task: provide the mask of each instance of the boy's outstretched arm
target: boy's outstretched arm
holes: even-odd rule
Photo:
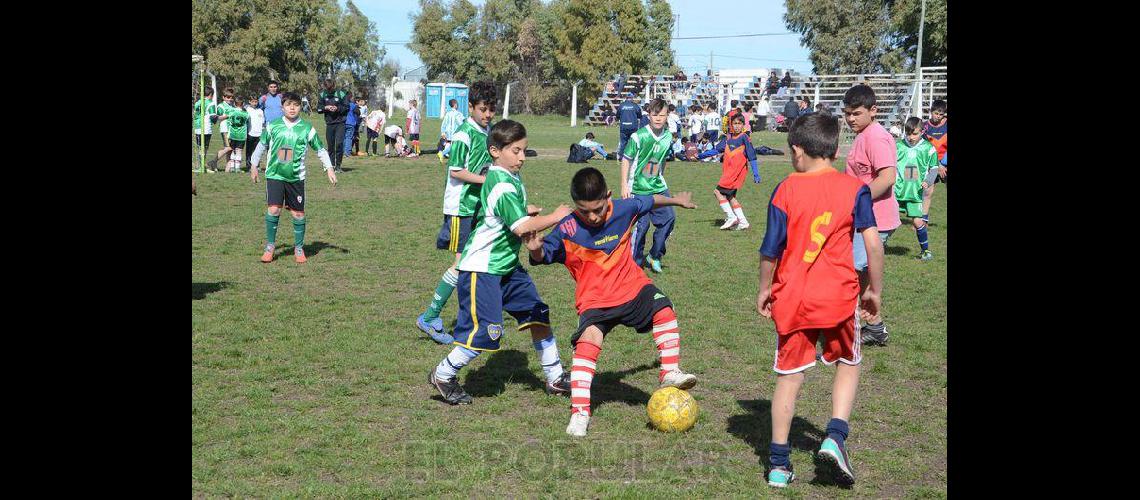
[[[520,224],[510,230],[517,236],[522,237],[527,233],[532,232],[541,231],[553,226],[573,212],[566,204],[561,204],[553,213],[546,215],[532,216]]]
[[[861,298],[861,315],[863,320],[873,321],[878,319],[881,303],[882,278],[884,257],[883,252],[883,246],[876,227],[868,227],[861,231],[863,238],[868,262],[867,267],[869,285]]]
[[[697,205],[691,202],[691,192],[680,192],[672,197],[667,197],[657,194],[653,195],[654,203],[654,208],[665,206],[678,206],[683,208],[692,209],[697,208]]]

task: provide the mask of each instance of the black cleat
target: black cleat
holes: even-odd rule
[[[889,334],[884,324],[882,333],[878,334],[874,333],[865,326],[861,328],[861,344],[868,346],[887,346],[889,338]]]
[[[466,393],[458,383],[456,376],[446,381],[439,380],[435,375],[435,367],[429,373],[429,383],[438,390],[445,401],[452,405],[467,404],[471,404],[473,399],[470,395]]]
[[[564,371],[562,375],[553,383],[549,382],[545,383],[545,392],[548,394],[560,394],[569,395],[571,390],[570,383],[570,371]]]

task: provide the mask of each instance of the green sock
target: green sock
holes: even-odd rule
[[[265,219],[266,223],[267,245],[275,245],[276,236],[280,215],[272,215],[267,213]]]
[[[294,247],[301,247],[303,246],[306,223],[305,217],[293,218],[294,236]]]
[[[431,321],[439,317],[440,312],[444,307],[456,285],[458,276],[449,269],[442,277],[436,288],[431,302],[424,314],[424,321]]]

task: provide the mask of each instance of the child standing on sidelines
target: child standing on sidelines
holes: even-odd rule
[[[671,152],[672,134],[666,127],[668,109],[666,102],[658,97],[648,104],[649,125],[638,129],[631,137],[625,148],[621,152],[622,199],[626,199],[636,195],[655,195],[670,196],[663,174],[667,155]],[[639,218],[633,234],[633,258],[640,267],[648,263],[654,273],[662,273],[661,260],[666,252],[666,241],[674,226],[675,216],[672,206],[663,206],[652,209],[647,216]],[[652,245],[648,258],[643,254],[646,235],[651,221],[655,228]]]
[[[471,84],[469,95],[469,117],[457,129],[452,138],[452,147],[448,162],[448,171],[443,200],[443,223],[435,246],[455,254],[455,261],[444,273],[436,287],[431,301],[424,312],[416,320],[416,326],[441,344],[452,343],[451,336],[443,331],[443,323],[439,315],[456,286],[458,275],[457,269],[469,235],[472,229],[479,197],[480,187],[484,182],[486,170],[493,161],[488,149],[488,128],[495,112],[497,100],[493,83],[482,81]]]
[[[710,142],[716,143],[719,137],[721,126],[721,115],[717,111],[716,102],[715,101],[708,103],[704,118],[705,119],[706,131],[710,136]]]
[[[777,350],[773,367],[778,376],[771,403],[771,429],[769,486],[786,487],[795,477],[789,455],[791,450],[788,439],[799,391],[805,377],[803,372],[816,364],[816,344],[822,336],[823,348],[820,358],[827,365],[837,364],[832,393],[832,413],[817,457],[834,465],[837,483],[852,484],[856,479],[844,444],[849,432],[848,422],[856,394],[861,360],[860,340],[856,333],[855,305],[861,302],[863,317],[870,317],[879,313],[882,284],[883,254],[872,207],[870,187],[852,177],[838,172],[831,166],[838,149],[838,122],[830,117],[814,114],[797,118],[789,130],[788,140],[794,171],[774,189],[768,209],[766,233],[761,247],[760,288],[757,300],[758,313],[776,322]],[[853,264],[852,232],[866,235],[858,241],[868,256],[870,285],[862,294]]]
[[[690,111],[688,121],[688,126],[690,141],[696,143],[704,136],[705,128],[703,114],[700,107],[694,103],[690,108]]]
[[[489,132],[489,153],[494,159],[479,190],[477,224],[460,259],[457,291],[460,298],[453,349],[429,374],[429,382],[449,404],[470,404],[472,399],[457,382],[457,372],[472,361],[481,351],[498,351],[503,333],[503,311],[509,313],[518,323],[518,330],[529,329],[546,379],[546,392],[562,394],[569,393],[569,373],[564,371],[549,322],[549,307],[540,299],[533,281],[518,259],[522,236],[549,228],[572,213],[566,205],[559,206],[552,214],[541,216],[528,205],[525,187],[519,174],[525,160],[526,130],[520,123],[510,120],[501,120]]]
[[[897,154],[894,137],[874,119],[877,112],[876,96],[872,88],[864,84],[857,84],[846,92],[843,99],[843,111],[846,122],[857,135],[846,159],[846,174],[860,180],[870,188],[881,247],[885,246],[888,239],[901,224],[899,205],[894,193]],[[861,342],[866,345],[887,345],[889,334],[879,313],[875,319],[861,327]],[[862,240],[862,232],[854,234],[854,268],[859,272],[861,286],[864,290],[868,285],[867,267],[868,261]]]
[[[933,259],[933,255],[929,250],[927,223],[924,218],[923,201],[923,193],[938,178],[938,157],[934,147],[931,143],[923,139],[923,131],[920,126],[921,120],[917,117],[909,117],[904,125],[905,137],[897,142],[897,173],[894,193],[900,204],[900,211],[904,211],[907,217],[911,217],[921,249],[918,259],[925,261]]]
[[[282,204],[291,211],[294,230],[294,256],[297,263],[307,262],[303,247],[306,222],[304,210],[306,169],[303,161],[308,151],[315,150],[330,182],[335,186],[337,181],[328,151],[319,139],[315,130],[311,124],[299,118],[301,99],[296,93],[286,92],[282,98],[284,115],[266,125],[265,140],[259,143],[253,154],[250,175],[254,183],[258,182],[259,164],[263,154],[268,153],[266,172],[266,198],[268,209],[265,218],[267,243],[260,261],[267,263],[274,259],[275,242]]]
[[[759,184],[761,180],[756,154],[749,135],[744,132],[744,116],[740,113],[736,113],[731,116],[730,128],[731,136],[724,136],[716,146],[698,156],[698,158],[708,158],[723,153],[722,176],[713,190],[720,207],[726,213],[726,219],[720,229],[725,230],[732,228],[736,230],[747,230],[750,225],[736,196],[737,191],[742,187],[745,177],[745,164],[750,167],[754,183]]]
[[[455,98],[449,101],[449,107],[441,122],[440,148],[438,147],[437,157],[439,158],[441,163],[446,163],[445,159],[449,157],[451,146],[451,138],[455,133],[464,120],[463,114],[457,108],[459,103]]]
[[[672,198],[658,195],[612,200],[602,173],[595,168],[587,167],[578,171],[572,179],[570,193],[577,209],[559,221],[558,226],[543,238],[535,232],[524,237],[532,265],[562,263],[576,282],[575,305],[580,318],[578,328],[571,338],[574,354],[570,377],[571,397],[571,416],[566,432],[572,436],[585,437],[591,414],[590,391],[604,337],[620,323],[642,333],[652,330],[660,361],[659,380],[660,387],[670,386],[688,389],[696,385],[697,377],[680,371],[679,329],[672,303],[630,259],[632,230],[636,220],[647,215],[654,207],[677,206],[692,209],[697,207],[691,201],[691,193],[683,192]]]
[[[245,150],[245,156],[244,160],[246,164],[243,168],[250,164],[253,151],[258,145],[265,126],[265,120],[264,111],[258,107],[258,98],[252,95],[248,98],[245,110],[249,117],[249,125]]]
[[[408,134],[408,140],[410,140],[413,153],[417,156],[420,154],[420,142],[419,138],[421,125],[421,118],[418,109],[418,103],[416,99],[412,99],[407,113],[407,125],[406,129]]]
[[[378,156],[378,140],[380,133],[384,126],[386,119],[385,112],[379,108],[370,112],[366,118],[367,140],[365,150],[369,155]]]

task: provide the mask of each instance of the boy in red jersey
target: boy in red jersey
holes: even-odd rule
[[[748,229],[750,225],[736,196],[737,191],[742,187],[745,177],[745,165],[749,165],[754,183],[759,184],[761,180],[756,153],[751,143],[750,137],[745,131],[745,120],[741,113],[731,114],[729,127],[719,143],[711,149],[698,155],[698,159],[712,157],[723,153],[722,168],[722,175],[715,188],[714,193],[722,210],[726,213],[726,219],[720,229],[725,230],[730,229],[741,230]]]
[[[577,210],[561,220],[545,238],[534,232],[524,238],[532,265],[563,263],[576,283],[575,300],[580,319],[578,328],[571,338],[574,354],[570,380],[572,413],[567,433],[573,436],[585,436],[590,418],[590,388],[604,336],[617,325],[622,324],[642,333],[652,330],[661,363],[659,377],[660,387],[672,386],[687,390],[696,384],[696,376],[679,371],[679,330],[671,301],[659,290],[632,258],[631,234],[639,217],[645,217],[654,207],[675,206],[692,209],[697,207],[691,201],[691,193],[683,192],[674,197],[658,195],[634,195],[629,198],[613,200],[601,172],[589,166],[576,172],[571,183],[571,195]]]
[[[856,333],[856,303],[860,302],[863,319],[871,319],[879,312],[884,252],[877,231],[869,187],[858,179],[836,171],[831,165],[837,154],[838,122],[833,118],[817,113],[796,118],[787,136],[795,171],[775,188],[769,205],[766,232],[760,251],[760,290],[757,301],[758,313],[775,321],[778,347],[773,368],[777,373],[777,384],[771,400],[772,434],[768,480],[770,486],[784,487],[795,478],[789,458],[788,439],[796,401],[806,369],[815,365],[817,340],[823,339],[822,361],[828,365],[837,364],[832,396],[832,415],[818,457],[836,466],[836,481],[851,485],[855,478],[845,448],[849,419],[858,383],[861,339]],[[852,239],[854,231],[862,232],[868,263],[869,285],[860,300],[860,281],[853,264]]]

